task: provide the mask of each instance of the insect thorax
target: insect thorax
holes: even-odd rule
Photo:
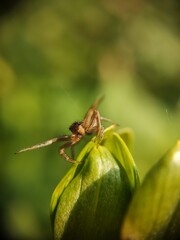
[[[72,123],[70,127],[69,128],[70,131],[74,134],[81,134],[80,129],[83,130],[81,128],[83,127],[81,126],[83,122],[81,121],[76,122]],[[82,135],[84,135],[83,133]]]

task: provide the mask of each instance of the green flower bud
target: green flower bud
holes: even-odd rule
[[[94,239],[102,240],[107,239],[118,239],[120,225],[129,202],[132,196],[132,194],[139,182],[138,174],[134,162],[126,145],[120,137],[114,130],[114,126],[112,126],[105,130],[103,140],[99,145],[94,138],[86,145],[78,156],[77,160],[81,162],[80,164],[74,164],[69,171],[57,186],[52,196],[51,203],[51,217],[54,239]]]
[[[148,173],[143,182],[141,187],[136,192],[131,203],[126,216],[124,222],[121,233],[121,239],[126,240],[144,240],[148,239],[152,240],[171,239],[171,240],[180,239],[180,141],[178,141],[176,145],[171,149],[167,153],[160,161],[156,163],[154,167]]]

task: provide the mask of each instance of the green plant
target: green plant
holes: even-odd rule
[[[51,202],[51,219],[54,239],[124,239],[162,239],[168,235],[170,239],[177,239],[180,235],[178,227],[180,223],[180,142],[178,142],[148,173],[141,185],[140,184],[138,172],[136,166],[128,148],[130,133],[125,131],[120,134],[115,131],[115,126],[111,126],[105,130],[103,140],[99,145],[94,138],[83,148],[77,159],[82,163],[73,165],[69,171],[57,186],[53,194]]]

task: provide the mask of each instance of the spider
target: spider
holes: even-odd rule
[[[66,141],[59,149],[59,154],[67,161],[72,163],[76,163],[78,161],[74,160],[74,156],[73,147],[86,135],[92,134],[96,134],[96,136],[99,141],[102,139],[103,135],[103,128],[101,124],[101,120],[109,121],[112,122],[109,119],[101,117],[99,112],[97,108],[103,99],[103,97],[102,97],[97,100],[94,103],[89,109],[85,115],[84,119],[81,121],[77,121],[71,124],[69,128],[69,130],[73,133],[70,135],[65,135],[53,138],[46,141],[42,143],[37,144],[30,147],[25,148],[15,153],[20,153],[47,146],[57,142],[61,142]],[[71,150],[71,157],[68,156],[65,151],[68,148],[72,149]]]

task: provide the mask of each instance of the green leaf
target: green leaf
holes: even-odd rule
[[[144,240],[149,239],[153,240],[170,239],[180,239],[180,229],[179,231],[180,223],[180,141],[178,141],[174,147],[168,151],[165,155],[149,172],[145,178],[141,187],[137,191],[134,196],[125,219],[121,233],[121,239],[136,240]]]
[[[121,160],[115,158],[111,151],[117,151],[109,148],[103,144],[106,142],[110,147],[109,137],[114,134],[114,128],[108,128],[105,132],[105,140],[100,144],[97,143],[94,137],[83,149],[77,159],[82,163],[73,165],[65,177],[60,181],[53,194],[51,202],[51,217],[54,239],[99,239],[118,239],[119,231],[119,226],[120,226],[129,202],[130,202],[132,195],[132,189],[126,169],[120,164]],[[130,154],[127,147],[124,149],[125,144],[119,141],[119,144],[123,144],[123,151],[128,151],[128,154],[122,153],[127,158],[126,161],[130,163],[132,159],[129,160]]]
[[[54,220],[54,215],[53,215],[56,209],[59,199],[60,196],[64,190],[71,181],[77,174],[83,166],[82,164],[74,164],[68,172],[64,177],[59,183],[55,189],[53,193],[53,195],[51,199],[51,220],[52,224]],[[86,155],[88,155],[92,148],[93,148],[94,144],[93,142],[89,142],[83,149],[79,155],[78,160],[79,161],[80,161],[84,158],[82,157],[86,157]]]
[[[126,144],[129,149],[130,149],[133,141],[134,134],[131,128],[125,127],[127,128],[123,128],[118,131],[118,132],[120,136]]]
[[[127,146],[123,140],[120,136],[121,135],[117,133],[113,130],[115,130],[115,126],[113,124],[112,126],[108,128],[104,134],[104,138],[102,144],[108,148],[108,149],[111,153],[118,163],[120,167],[123,167],[126,172],[127,175],[130,183],[132,192],[136,189],[139,184],[140,184],[138,171],[136,167],[135,163],[129,150]]]

